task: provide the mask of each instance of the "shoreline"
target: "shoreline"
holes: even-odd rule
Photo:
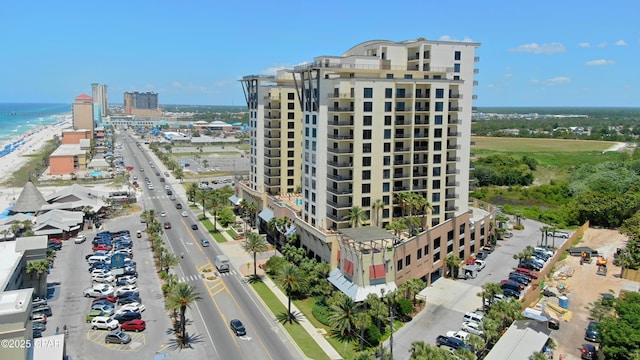
[[[61,136],[63,130],[72,126],[71,115],[66,113],[59,121],[49,124],[37,127],[26,132],[11,139],[7,144],[13,144],[17,142],[21,143],[19,147],[4,156],[0,157],[0,168],[2,171],[0,174],[0,183],[5,181],[16,171],[25,164],[29,160],[25,157],[41,150],[44,146],[46,141],[50,140],[56,135]],[[3,144],[1,148],[6,147]]]

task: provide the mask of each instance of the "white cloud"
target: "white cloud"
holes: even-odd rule
[[[525,44],[521,45],[516,48],[510,48],[509,51],[514,52],[524,52],[538,54],[550,54],[564,52],[566,49],[564,45],[557,42],[552,42],[554,43],[542,44],[535,43]]]
[[[597,46],[601,48],[607,47],[607,43],[605,42],[601,43],[600,42]]]
[[[616,62],[613,60],[601,59],[597,59],[599,60],[592,60],[585,63],[586,66],[598,66],[615,64]]]
[[[559,85],[571,83],[571,79],[569,77],[563,76],[560,76],[552,78],[543,80],[533,79],[531,81],[532,83],[539,84],[547,85],[551,86],[552,85]]]
[[[512,78],[513,76],[513,74],[509,73],[507,73],[502,76],[505,78]]]
[[[627,46],[627,43],[623,40],[619,40],[615,42],[615,45],[618,46]]]
[[[578,44],[579,47],[588,48],[592,47],[590,46],[592,45],[588,42],[582,42]]]
[[[442,35],[439,39],[439,41],[446,41],[465,42],[473,42],[473,40],[471,38],[467,37],[465,37],[461,40],[455,38],[449,35]]]

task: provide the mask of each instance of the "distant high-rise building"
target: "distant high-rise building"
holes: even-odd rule
[[[94,110],[100,117],[94,120],[100,121],[104,117],[108,116],[108,102],[107,85],[95,83],[92,84],[92,94],[94,106]]]
[[[154,92],[147,92],[143,93],[135,91],[136,92],[128,92],[124,93],[124,110],[126,115],[131,115],[154,116],[161,115],[161,112],[159,108],[158,97],[158,93]]]
[[[93,138],[93,133],[95,128],[94,121],[94,106],[93,102],[92,97],[86,94],[81,94],[75,98],[75,102],[72,104],[73,126],[75,130],[85,129],[86,130],[90,130],[91,138]]]

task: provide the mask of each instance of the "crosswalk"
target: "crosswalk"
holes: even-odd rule
[[[202,275],[188,275],[180,277],[179,276],[179,281],[182,282],[187,282],[198,281],[203,279]],[[224,273],[215,272],[215,276],[220,277],[234,276],[237,274],[235,270],[231,270],[231,271]]]

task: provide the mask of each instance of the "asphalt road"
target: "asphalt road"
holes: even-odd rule
[[[143,193],[141,206],[146,209],[154,208],[157,215],[164,210],[168,216],[157,219],[162,223],[170,221],[173,228],[164,231],[164,238],[167,247],[177,255],[184,252],[184,257],[174,270],[180,279],[187,281],[198,290],[203,299],[194,304],[187,315],[198,333],[190,333],[194,347],[203,347],[210,358],[223,359],[299,359],[301,356],[295,349],[276,322],[274,318],[250,290],[237,270],[223,276],[218,276],[212,281],[206,280],[200,270],[207,267],[213,268],[215,256],[222,253],[216,243],[202,227],[198,230],[192,230],[190,225],[197,222],[196,215],[188,207],[185,199],[177,199],[184,205],[182,210],[177,210],[164,189],[167,182],[161,183],[155,174],[159,164],[152,170],[148,161],[153,161],[150,155],[145,153],[135,145],[136,139],[120,132],[120,136],[115,140],[123,144],[122,154],[127,165],[133,165],[139,179],[149,177],[156,189],[150,192],[142,181]],[[247,329],[247,336],[236,337],[229,328],[229,321],[235,318],[240,319]],[[212,245],[206,248],[201,247],[199,239],[207,237]],[[188,217],[180,216],[183,209],[189,213]],[[141,168],[145,169],[144,173],[139,172]],[[164,171],[160,168],[161,177]]]

